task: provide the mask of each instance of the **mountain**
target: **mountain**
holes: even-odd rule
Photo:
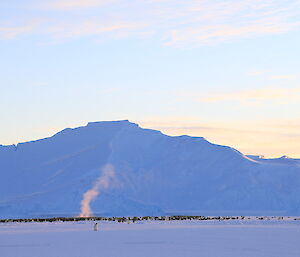
[[[251,155],[247,155],[247,157],[252,158],[250,159],[256,160],[260,162],[277,164],[288,165],[300,165],[300,159],[296,159],[290,158],[287,156],[283,156],[279,158],[275,158],[269,159],[262,157],[264,156]]]
[[[140,128],[137,124],[124,120],[122,121],[100,122],[90,123],[86,126],[73,129],[68,128],[48,138],[9,146],[0,146],[0,218],[90,215],[119,216],[180,214],[193,215],[300,215],[300,161],[291,159],[266,159],[256,156],[246,156],[230,147],[213,144],[201,137],[180,136],[172,137],[155,130]]]

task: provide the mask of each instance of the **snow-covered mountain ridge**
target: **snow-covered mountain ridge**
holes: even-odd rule
[[[0,146],[0,217],[29,217],[78,215],[87,204],[94,215],[114,215],[118,216],[174,214],[223,215],[300,215],[300,160],[283,158],[275,159],[265,159],[253,156],[246,156],[233,148],[213,144],[200,137],[179,136],[173,137],[165,135],[158,131],[140,128],[137,124],[126,121],[98,122],[90,123],[86,126],[73,129],[66,129],[51,137],[31,142],[21,143],[16,146]],[[104,175],[108,166],[110,170],[109,177]]]

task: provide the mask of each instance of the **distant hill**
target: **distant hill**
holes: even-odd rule
[[[286,158],[272,159],[264,159],[258,156],[246,156],[233,148],[213,144],[201,137],[180,136],[174,137],[165,135],[158,131],[140,128],[137,124],[125,121],[98,122],[90,123],[86,126],[73,129],[66,129],[49,138],[8,146],[0,146],[0,218],[48,217],[55,216],[95,215],[114,216],[157,215],[171,214],[202,215],[300,215],[300,161]]]

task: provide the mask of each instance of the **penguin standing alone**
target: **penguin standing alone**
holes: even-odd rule
[[[98,223],[95,223],[94,226],[94,231],[98,231],[99,227]]]

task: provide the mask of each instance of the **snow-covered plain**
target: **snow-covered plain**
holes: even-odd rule
[[[161,256],[168,257],[186,256],[217,257],[293,257],[300,256],[300,220],[279,220],[263,221],[252,219],[251,220],[217,221],[153,221],[130,223],[100,222],[100,231],[93,231],[94,222],[68,222],[46,223],[6,223],[0,224],[0,257],[6,257],[102,257],[157,257]]]

